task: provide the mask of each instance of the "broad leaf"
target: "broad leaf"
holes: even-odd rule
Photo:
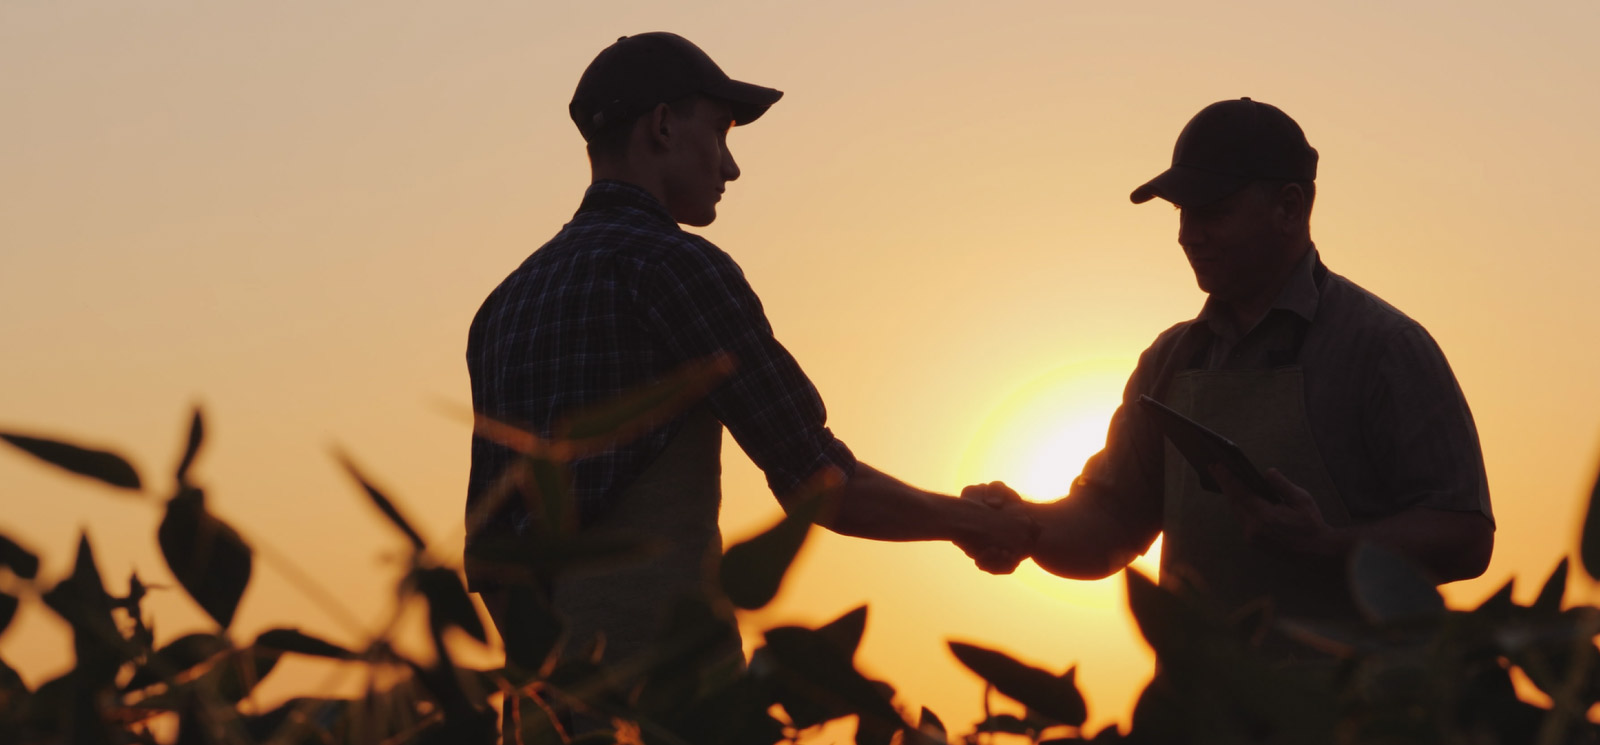
[[[350,660],[357,659],[358,655],[354,652],[291,628],[278,628],[264,632],[257,637],[254,643],[255,647],[339,660]]]
[[[191,633],[178,638],[158,650],[137,669],[131,679],[121,687],[125,691],[136,691],[174,678],[233,649],[230,643],[225,637],[212,633]]]
[[[141,481],[134,467],[120,456],[110,452],[90,449],[58,441],[13,434],[0,433],[0,438],[20,449],[42,460],[72,472],[95,479],[116,487],[129,490],[141,489]]]
[[[1474,613],[1496,616],[1503,616],[1513,612],[1516,606],[1513,600],[1513,594],[1515,582],[1514,578],[1508,580],[1496,592],[1486,599],[1475,609]]]
[[[1591,578],[1600,578],[1600,474],[1592,488],[1580,541],[1580,559],[1585,570]]]
[[[65,619],[73,629],[74,646],[78,661],[77,672],[92,685],[109,684],[118,667],[138,652],[125,641],[111,617],[112,599],[106,592],[95,562],[92,550],[86,535],[80,538],[73,574],[43,595],[45,603]]]
[[[225,630],[230,624],[252,573],[252,552],[238,532],[208,512],[201,489],[186,487],[168,502],[166,513],[158,529],[158,542],[169,568],[180,583],[204,610]]]
[[[779,522],[759,535],[731,547],[725,552],[720,565],[720,579],[723,590],[736,607],[748,610],[760,609],[774,598],[788,569],[797,555],[828,496],[824,491],[818,491],[796,503]]]
[[[835,644],[838,648],[849,656],[853,656],[857,650],[864,633],[868,610],[865,604],[850,611],[816,630],[820,634]]]
[[[793,626],[770,629],[765,633],[766,647],[779,670],[783,681],[792,692],[817,703],[832,712],[854,713],[901,727],[904,723],[899,714],[878,688],[855,669],[847,654],[832,641],[814,630]]]
[[[389,498],[378,489],[367,479],[347,456],[340,454],[338,458],[341,464],[358,483],[373,503],[410,541],[415,551],[419,552],[425,550],[425,542],[398,510]]]
[[[176,482],[181,486],[189,486],[188,473],[194,462],[202,443],[204,436],[204,429],[201,411],[197,406],[192,415],[190,428],[184,453],[175,471]]]
[[[1563,557],[1546,581],[1531,608],[1535,611],[1550,614],[1559,613],[1562,607],[1562,602],[1566,589],[1569,570],[1569,558]]]
[[[12,620],[19,605],[19,600],[15,597],[0,591],[0,635],[3,635]]]
[[[0,566],[9,567],[13,573],[24,579],[35,579],[39,568],[39,561],[36,556],[5,536],[0,535]]]
[[[974,726],[977,733],[1000,733],[1030,736],[1035,732],[1032,725],[1020,718],[1010,714],[996,714]]]
[[[481,643],[487,643],[486,630],[459,576],[454,570],[446,568],[424,568],[414,571],[413,576],[417,589],[428,599],[430,627],[437,634],[448,626],[457,626]]]
[[[935,743],[949,743],[947,729],[941,719],[932,711],[926,707],[922,707],[918,720],[917,730],[924,736]]]
[[[1353,554],[1350,573],[1354,598],[1359,609],[1373,623],[1382,624],[1437,616],[1445,612],[1445,604],[1434,583],[1409,561],[1387,549],[1364,542]]]
[[[1075,667],[1059,677],[1041,669],[1024,664],[1000,652],[951,640],[948,644],[957,659],[1001,693],[1025,705],[1029,710],[1062,724],[1080,727],[1087,717],[1086,704],[1075,683]]]

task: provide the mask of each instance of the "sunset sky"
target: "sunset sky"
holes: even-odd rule
[[[355,491],[331,454],[341,447],[393,493],[443,558],[459,556],[468,448],[465,330],[484,295],[571,216],[589,179],[581,141],[565,110],[577,77],[594,54],[621,34],[670,29],[699,43],[731,74],[787,93],[763,119],[729,136],[742,171],[704,234],[741,263],[777,332],[823,393],[833,430],[865,461],[921,487],[953,493],[969,482],[1006,479],[1034,498],[1058,497],[1095,448],[1136,357],[1162,329],[1193,316],[1203,301],[1176,241],[1177,213],[1164,203],[1130,205],[1128,191],[1167,166],[1175,136],[1192,114],[1213,101],[1248,96],[1284,108],[1322,154],[1312,232],[1327,264],[1420,320],[1443,346],[1478,420],[1499,527],[1495,557],[1485,577],[1444,588],[1453,605],[1475,603],[1515,575],[1526,599],[1570,547],[1600,455],[1600,230],[1593,187],[1600,172],[1600,2],[1566,2],[909,2],[227,2],[0,0],[0,429],[60,436],[120,450],[140,465],[152,492],[148,505],[0,450],[0,531],[43,555],[47,583],[68,572],[77,532],[88,530],[113,591],[130,574],[171,585],[152,537],[192,405],[203,404],[212,436],[197,468],[215,511],[315,576],[373,633],[388,613],[402,541]],[[774,606],[744,619],[748,641],[773,624],[822,622],[869,602],[862,668],[897,685],[903,705],[932,707],[959,733],[979,718],[982,687],[943,647],[949,637],[997,647],[1056,672],[1077,663],[1094,725],[1124,721],[1151,663],[1124,608],[1120,579],[1074,584],[1027,566],[1005,579],[982,574],[950,545],[891,545],[820,535]],[[269,626],[293,625],[351,645],[361,639],[262,561],[235,625],[242,640]],[[71,664],[65,628],[35,601],[0,640],[0,654],[36,686]],[[723,533],[736,541],[781,515],[756,468],[727,440]],[[165,591],[147,602],[161,639],[202,628],[203,616],[179,591]]]

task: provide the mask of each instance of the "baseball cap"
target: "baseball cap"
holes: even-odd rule
[[[758,118],[783,95],[781,91],[731,79],[704,51],[683,37],[668,32],[650,32],[621,37],[597,55],[581,76],[569,107],[569,113],[586,141],[611,126],[628,122],[657,105],[698,93],[728,102],[732,108],[736,126],[748,123]]]
[[[1308,142],[1299,125],[1279,108],[1247,98],[1214,103],[1204,108],[1190,120],[1179,135],[1173,153],[1171,167],[1131,192],[1130,199],[1137,205],[1159,196],[1181,207],[1196,207],[1220,200],[1259,180],[1310,181],[1315,180],[1318,153]]]

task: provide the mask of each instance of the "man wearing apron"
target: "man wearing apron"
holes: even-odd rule
[[[1043,529],[1030,553],[1042,567],[1064,577],[1091,579],[1113,574],[1162,534],[1161,583],[1193,585],[1235,610],[1266,599],[1277,616],[1338,620],[1357,617],[1344,574],[1348,554],[1361,540],[1377,543],[1408,557],[1443,583],[1482,574],[1493,545],[1493,521],[1478,436],[1463,395],[1439,347],[1420,325],[1366,290],[1327,268],[1309,234],[1317,156],[1298,124],[1278,108],[1246,98],[1209,105],[1191,120],[1177,139],[1171,167],[1131,193],[1135,204],[1160,196],[1180,209],[1178,241],[1208,299],[1197,318],[1169,328],[1143,353],[1110,426],[1106,448],[1090,460],[1065,499],[1029,508]],[[1224,471],[1214,474],[1227,494],[1205,491],[1195,471],[1137,406],[1140,395],[1149,395],[1237,443],[1267,475],[1282,504],[1263,501]],[[1007,572],[1018,558],[1014,553],[975,551],[985,569]],[[968,494],[997,505],[1015,498],[996,483]],[[1269,641],[1268,651],[1289,649],[1285,639]]]
[[[733,373],[698,408],[629,443],[570,465],[581,531],[633,530],[661,539],[667,551],[645,563],[596,574],[562,577],[542,592],[568,623],[568,650],[584,650],[602,641],[605,662],[623,662],[651,646],[678,597],[703,591],[710,560],[719,555],[720,455],[723,426],[766,475],[773,493],[785,501],[823,473],[840,482],[837,507],[824,523],[836,532],[883,540],[954,540],[982,545],[1024,543],[1035,529],[1020,509],[997,509],[906,485],[862,463],[827,429],[822,398],[791,355],[776,340],[757,297],[731,256],[678,225],[710,225],[725,185],[741,174],[726,144],[730,128],[756,120],[782,95],[780,91],[730,79],[699,47],[672,33],[647,33],[622,38],[596,56],[579,81],[568,110],[587,144],[593,179],[573,219],[489,294],[472,323],[466,352],[476,412],[547,436],[562,417],[663,377],[690,362],[725,353],[734,361]],[[529,518],[518,499],[478,516],[480,501],[518,456],[485,438],[474,437],[467,509],[467,569],[470,590],[480,592],[502,632],[511,621],[506,575],[474,556],[474,547],[494,539],[527,539]],[[736,630],[730,629],[729,655],[739,655]]]

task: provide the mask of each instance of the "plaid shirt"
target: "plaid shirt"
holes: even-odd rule
[[[765,474],[773,493],[785,496],[822,468],[832,464],[852,475],[856,459],[825,426],[826,411],[817,390],[773,334],[758,298],[731,257],[703,238],[682,231],[662,204],[639,186],[605,180],[590,186],[576,215],[554,238],[532,254],[488,296],[471,324],[466,354],[476,412],[547,435],[562,416],[663,376],[685,363],[725,350],[738,364],[731,377],[707,396],[712,411]],[[574,462],[572,472],[580,523],[592,523],[663,450],[680,425],[674,421],[611,451]],[[515,453],[481,438],[473,438],[467,507],[470,514],[475,501],[515,459]],[[484,527],[526,527],[521,504],[513,504]]]

